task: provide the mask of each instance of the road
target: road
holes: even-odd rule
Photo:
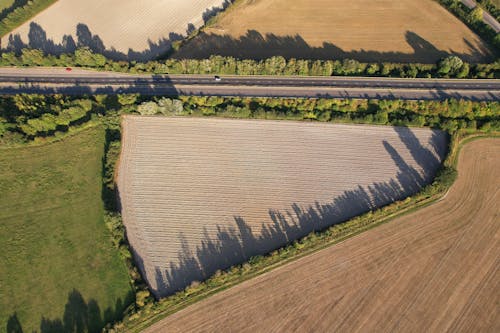
[[[449,98],[459,98],[473,100],[500,100],[500,80],[405,79],[370,77],[322,77],[280,76],[222,76],[220,81],[216,81],[212,75],[133,75],[109,72],[99,72],[75,69],[69,72],[59,68],[0,68],[0,94],[33,93],[50,94],[54,93],[77,94],[97,94],[138,93],[150,95],[205,95],[228,96],[269,97],[320,97],[343,98],[376,98],[438,100]]]
[[[496,34],[500,32],[500,24],[490,13],[485,10],[483,12],[483,21],[495,30]],[[475,8],[477,5],[476,1],[470,0],[461,0],[462,3],[467,7],[471,9]]]

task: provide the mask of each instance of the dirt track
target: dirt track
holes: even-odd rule
[[[224,14],[218,22],[182,48],[175,56],[179,58],[203,58],[216,54],[246,58],[262,59],[275,55],[281,55],[288,58],[327,59],[352,58],[362,61],[418,62],[433,63],[448,53],[458,54],[464,59],[472,62],[483,61],[488,53],[486,45],[471,30],[435,1],[431,0],[301,0],[242,0]]]
[[[150,327],[146,332],[163,332],[166,328],[170,332],[286,332],[290,331],[339,332],[386,332],[390,331],[409,332],[500,332],[498,306],[500,299],[500,226],[499,222],[500,182],[500,139],[482,139],[465,145],[459,157],[459,177],[446,197],[438,203],[361,234],[342,243],[303,258],[216,295],[187,308]]]

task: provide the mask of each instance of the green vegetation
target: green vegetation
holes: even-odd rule
[[[59,56],[45,55],[42,50],[32,49],[23,49],[21,55],[10,52],[1,53],[0,66],[48,66],[71,67],[83,67],[101,70],[139,74],[224,74],[247,75],[283,75],[328,76],[334,75],[345,76],[372,76],[412,78],[416,77],[429,78],[500,78],[500,60],[489,64],[478,64],[470,65],[455,56],[446,57],[435,65],[423,64],[377,63],[361,63],[353,59],[335,60],[313,60],[287,59],[277,56],[262,60],[237,59],[232,57],[212,56],[208,59],[177,59],[155,60],[144,63],[140,62],[114,61],[106,58],[102,55],[94,53],[89,48],[81,48],[76,50],[74,54],[63,54]],[[453,64],[458,67],[447,69],[447,64]]]
[[[500,102],[477,102],[458,100],[434,101],[371,100],[351,100],[294,98],[290,99],[276,98],[238,98],[185,96],[180,97],[184,105],[184,115],[199,116],[215,116],[239,118],[309,120],[327,122],[356,123],[405,126],[427,126],[442,129],[451,133],[461,129],[485,129],[496,130],[500,129]],[[137,110],[142,111],[142,105]]]
[[[14,29],[21,25],[28,20],[51,5],[58,0],[16,0],[12,1],[2,1],[6,4],[9,2],[13,4],[9,7],[4,9],[0,14],[0,36],[2,37],[6,35]]]
[[[80,186],[89,167],[81,163],[74,165],[63,162],[79,154],[79,161],[101,161],[93,176],[102,171],[102,192],[90,194],[84,204],[99,205],[96,221],[107,226],[111,233],[107,239],[96,240],[100,246],[113,246],[127,266],[135,295],[135,303],[123,313],[116,312],[116,317],[124,317],[123,323],[116,326],[118,330],[125,329],[138,330],[160,318],[202,298],[263,272],[292,258],[306,254],[372,227],[394,216],[401,210],[408,210],[432,201],[442,193],[456,176],[453,168],[443,169],[434,184],[415,197],[394,204],[319,233],[313,234],[267,256],[252,258],[249,262],[218,273],[208,281],[193,285],[182,292],[158,302],[153,300],[134,263],[125,236],[124,227],[116,206],[114,177],[115,167],[120,151],[120,114],[130,113],[193,116],[208,116],[271,119],[286,119],[331,122],[366,123],[411,126],[430,126],[443,129],[457,137],[457,133],[474,132],[494,133],[500,129],[500,103],[451,100],[441,101],[361,100],[313,99],[293,98],[241,98],[181,96],[177,99],[140,96],[136,94],[114,96],[100,95],[84,97],[29,95],[3,96],[0,105],[0,143],[17,145],[21,144],[29,146],[6,151],[18,152],[5,157],[6,161],[16,161],[13,155],[23,159],[21,152],[60,147],[58,153],[43,152],[39,153],[50,161],[48,165],[37,166],[38,155],[30,157],[34,170],[41,170],[33,178],[34,185],[24,180],[19,184],[30,203],[50,207],[40,213],[54,215],[51,210],[71,206],[63,202],[54,201],[57,193],[61,193],[61,200],[70,200],[66,187],[78,192],[78,186],[68,185],[69,180],[59,175],[76,175],[75,182]],[[63,292],[63,296],[51,303],[52,307],[62,306],[68,293],[91,309],[90,298],[96,299],[101,310],[110,305],[82,287],[75,285]],[[66,137],[96,122],[104,124],[105,129],[97,130],[106,137],[91,135],[94,141],[81,135]],[[36,190],[38,178],[41,186],[62,186],[47,196],[33,195],[25,189]],[[31,142],[44,142],[62,137],[62,141],[39,147],[31,147]],[[107,292],[105,284],[113,279],[99,275],[100,286]],[[452,62],[441,65],[451,71],[463,65]],[[23,326],[26,320],[21,311],[17,311],[17,317]],[[0,183],[12,176],[12,171],[0,176]],[[57,173],[58,182],[53,181],[47,174]],[[84,154],[74,148],[62,147],[63,144],[81,148]],[[11,299],[18,295],[6,294],[2,299]],[[69,208],[78,215],[79,205]],[[50,235],[43,234],[39,238],[52,240]],[[73,293],[71,288],[78,290],[84,298]],[[11,282],[6,289],[17,291]],[[33,246],[42,247],[40,243],[32,242]],[[15,231],[5,229],[8,236]],[[9,191],[21,196],[19,190]],[[89,220],[90,213],[86,213],[82,215]],[[33,213],[28,211],[25,218],[29,218]],[[102,315],[101,319],[106,321],[110,318]],[[54,230],[61,225],[54,222]],[[48,266],[53,260],[45,259]],[[0,193],[6,190],[0,186]],[[9,170],[0,163],[2,169]],[[64,281],[74,281],[72,277]],[[103,203],[106,211],[103,215]],[[99,248],[93,245],[88,248]]]
[[[477,7],[472,10],[463,5],[460,0],[438,0],[439,3],[445,7],[467,25],[485,41],[492,47],[495,52],[497,57],[500,53],[500,34],[498,34],[488,25],[483,21],[482,14],[482,9]],[[496,6],[485,6],[486,3],[492,3],[489,0],[480,2],[480,4],[489,9],[490,8],[494,9]],[[498,15],[497,11],[492,12],[493,17]]]
[[[103,202],[101,198],[103,161],[105,146],[105,131],[103,126],[90,123],[58,140],[51,139],[44,144],[0,149],[0,191],[2,198],[0,205],[0,242],[3,246],[3,252],[0,258],[0,331],[9,330],[21,326],[24,332],[38,331],[43,332],[99,332],[104,324],[121,318],[124,308],[134,300],[126,268],[120,257],[105,226]]]
[[[491,15],[497,19],[497,21],[500,21],[500,0],[477,0],[476,2],[483,8],[488,11]]]

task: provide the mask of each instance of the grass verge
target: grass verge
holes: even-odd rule
[[[490,134],[466,132],[460,132],[452,137],[450,144],[450,152],[440,172],[433,183],[425,188],[417,195],[365,214],[342,224],[333,226],[322,231],[313,233],[265,256],[252,257],[248,262],[217,273],[207,280],[201,283],[196,283],[182,291],[156,302],[148,304],[139,311],[126,317],[123,322],[116,325],[115,330],[119,332],[139,332],[157,321],[209,296],[224,290],[249,279],[292,261],[343,241],[360,233],[390,221],[397,217],[410,213],[427,206],[443,198],[454,181],[456,176],[456,166],[458,153],[463,144],[471,140],[486,137],[499,137],[499,133]]]
[[[131,302],[132,292],[126,267],[112,244],[111,237],[104,223],[104,209],[101,197],[103,160],[105,143],[104,128],[98,125],[84,127],[67,136],[42,144],[37,144],[15,148],[0,148],[0,191],[3,199],[0,203],[0,243],[5,246],[0,261],[0,331],[21,327],[24,332],[72,331],[69,326],[83,325],[85,331],[100,332],[105,323],[120,319],[124,308]]]

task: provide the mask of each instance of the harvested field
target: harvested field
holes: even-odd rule
[[[500,242],[499,206],[500,198],[500,139],[485,139],[468,143],[461,152],[458,165],[459,177],[446,197],[436,204],[400,218],[274,270],[204,300],[168,317],[149,328],[145,332],[162,332],[168,327],[168,332],[288,332],[292,331],[327,332],[500,332],[500,317],[497,312],[500,299],[500,272],[499,268]]]
[[[151,288],[157,296],[163,296],[184,287],[194,281],[204,279],[216,271],[244,261],[254,255],[266,253],[306,234],[415,193],[432,178],[446,152],[446,135],[438,131],[377,126],[356,126],[298,122],[186,118],[170,118],[126,116],[123,120],[124,135],[118,179],[118,185],[128,237],[135,252],[138,264]]]
[[[23,42],[32,47],[39,48],[51,53],[57,53],[74,50],[75,46],[88,46],[114,59],[150,59],[169,50],[171,41],[181,39],[186,35],[186,31],[202,25],[213,9],[222,5],[224,0],[106,0],[59,0],[55,4],[12,32],[13,37],[5,36],[2,40],[2,46],[6,47],[9,43],[9,38],[13,38],[10,46],[16,48],[22,47]]]
[[[213,54],[245,58],[260,59],[278,55],[288,58],[323,59],[334,59],[351,58],[367,62],[379,61],[433,63],[447,54],[456,54],[470,62],[484,61],[490,58],[490,53],[484,42],[459,20],[433,0],[350,0],[240,0],[200,35],[185,45],[174,57],[181,58],[205,58]]]

